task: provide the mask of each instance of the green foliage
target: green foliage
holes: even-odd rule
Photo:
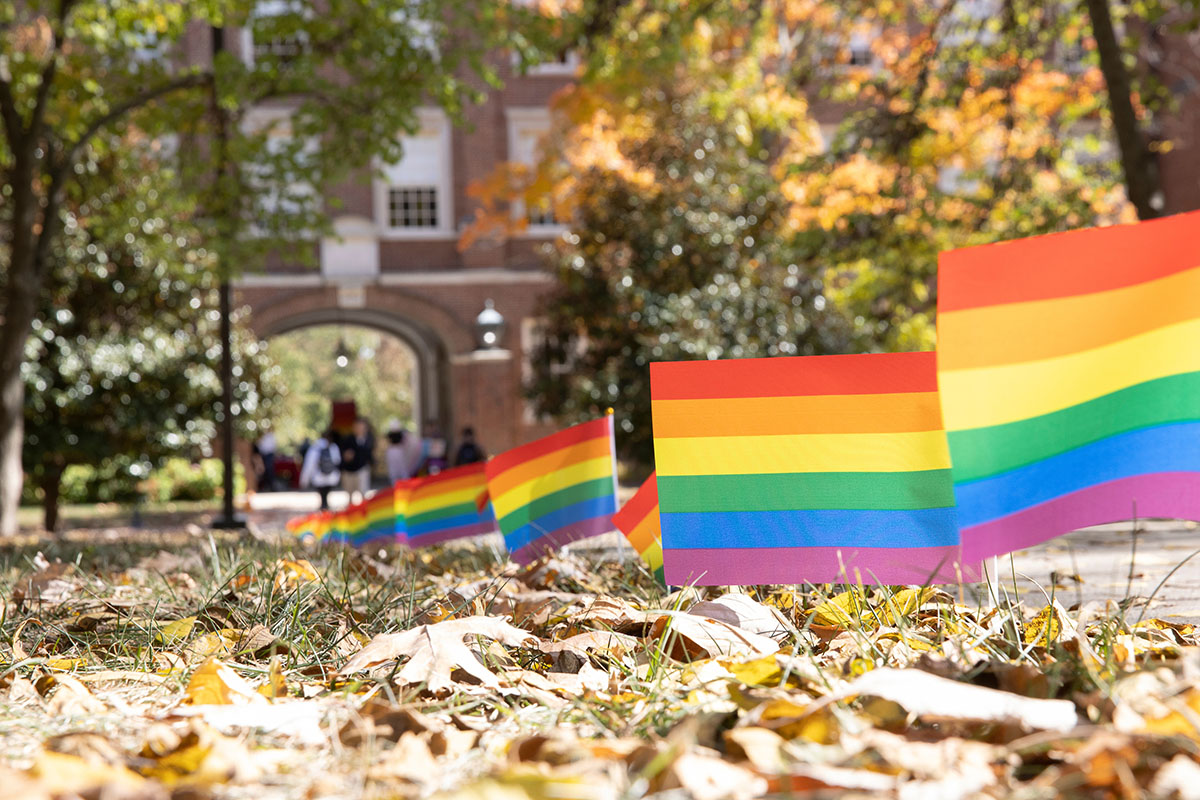
[[[219,347],[215,284],[208,252],[197,244],[198,234],[186,219],[173,218],[155,171],[138,169],[146,161],[120,161],[115,155],[101,164],[105,186],[94,198],[73,201],[44,307],[26,347],[25,468],[52,506],[54,486],[69,464],[90,464],[113,488],[88,491],[100,500],[124,500],[167,456],[200,454],[213,438],[220,415]],[[243,433],[251,436],[272,408],[274,371],[258,341],[235,322],[235,412]]]
[[[330,424],[331,400],[354,400],[359,414],[370,421],[378,433],[382,433],[387,422],[394,418],[411,430],[416,429],[415,358],[410,349],[394,337],[366,328],[335,326],[310,327],[275,337],[268,344],[269,356],[278,367],[282,396],[273,415],[273,425],[280,447],[296,447],[304,438],[314,439]],[[344,345],[351,358],[346,367],[338,367],[334,359],[339,345]]]
[[[808,141],[812,132],[802,106],[775,96],[772,80],[751,61],[722,66],[701,57],[633,96],[614,99],[582,93],[580,103],[605,108],[615,123],[583,126],[567,140],[571,232],[550,253],[559,288],[544,302],[544,341],[532,358],[533,378],[528,390],[539,412],[573,421],[595,416],[612,406],[624,434],[617,439],[624,456],[645,465],[652,463],[648,365],[651,361],[797,355],[842,352],[851,346],[848,328],[828,306],[821,280],[798,266],[788,227],[788,209],[781,197],[777,168],[792,148]]]

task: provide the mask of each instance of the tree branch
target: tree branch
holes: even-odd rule
[[[63,49],[66,21],[76,0],[59,0],[55,23],[51,25],[52,46],[48,60],[42,71],[27,131],[27,135],[36,141],[39,137],[48,104],[48,100],[58,67],[58,58]]]
[[[0,79],[0,117],[3,121],[11,149],[16,152],[24,138],[23,126],[15,103],[10,84],[6,81]]]
[[[196,72],[176,78],[146,90],[117,104],[90,124],[75,142],[65,148],[63,158],[58,168],[69,168],[78,152],[94,136],[105,127],[131,111],[146,105],[159,98],[177,91],[208,85],[213,79],[212,72]]]

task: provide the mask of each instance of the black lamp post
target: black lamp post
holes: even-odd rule
[[[483,350],[492,350],[498,348],[505,325],[504,317],[494,307],[493,299],[486,299],[485,307],[476,318],[475,325],[477,337],[478,349]]]
[[[223,502],[221,514],[213,520],[212,527],[216,529],[240,529],[246,526],[246,520],[236,513],[234,506],[235,465],[233,411],[234,406],[232,337],[231,326],[231,287],[228,274],[223,272],[219,290],[219,302],[221,353],[220,376],[222,388],[222,416],[220,429],[223,455]],[[221,113],[217,100],[216,79],[217,58],[225,50],[224,28],[212,26],[213,107],[217,132],[219,183],[227,167],[227,117]],[[228,270],[228,264],[219,264],[218,268]],[[228,213],[223,204],[217,206]]]

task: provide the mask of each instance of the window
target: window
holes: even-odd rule
[[[419,131],[402,137],[403,156],[399,162],[382,166],[376,185],[376,205],[379,224],[387,237],[395,238],[441,236],[453,236],[454,224],[452,201],[451,129],[447,116],[439,109],[419,109]]]
[[[246,62],[251,65],[259,61],[266,60],[285,63],[302,54],[307,46],[307,33],[302,26],[309,13],[300,0],[260,0],[254,6],[243,34],[243,52]]]
[[[406,187],[389,190],[389,226],[395,228],[438,228],[437,187]]]
[[[542,144],[550,128],[550,111],[545,108],[507,108],[509,161],[533,167],[542,159]],[[554,215],[549,198],[545,198],[536,205],[527,208],[523,202],[514,202],[513,207],[514,216],[525,218],[529,224],[528,233],[535,235],[557,234],[563,229]]]
[[[299,216],[311,211],[317,195],[313,186],[302,178],[308,172],[317,153],[318,143],[312,138],[297,139],[293,134],[289,110],[282,108],[255,108],[248,113],[242,126],[247,134],[265,136],[260,160],[245,166],[246,183],[255,196],[254,206],[259,217]]]
[[[577,74],[581,61],[577,51],[569,48],[564,48],[548,60],[531,66],[528,71],[530,76],[549,75],[566,75],[571,76]]]

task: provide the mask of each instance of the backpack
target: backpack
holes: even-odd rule
[[[336,470],[337,466],[333,460],[331,450],[329,445],[324,445],[318,453],[317,469],[321,475],[330,475]]]

